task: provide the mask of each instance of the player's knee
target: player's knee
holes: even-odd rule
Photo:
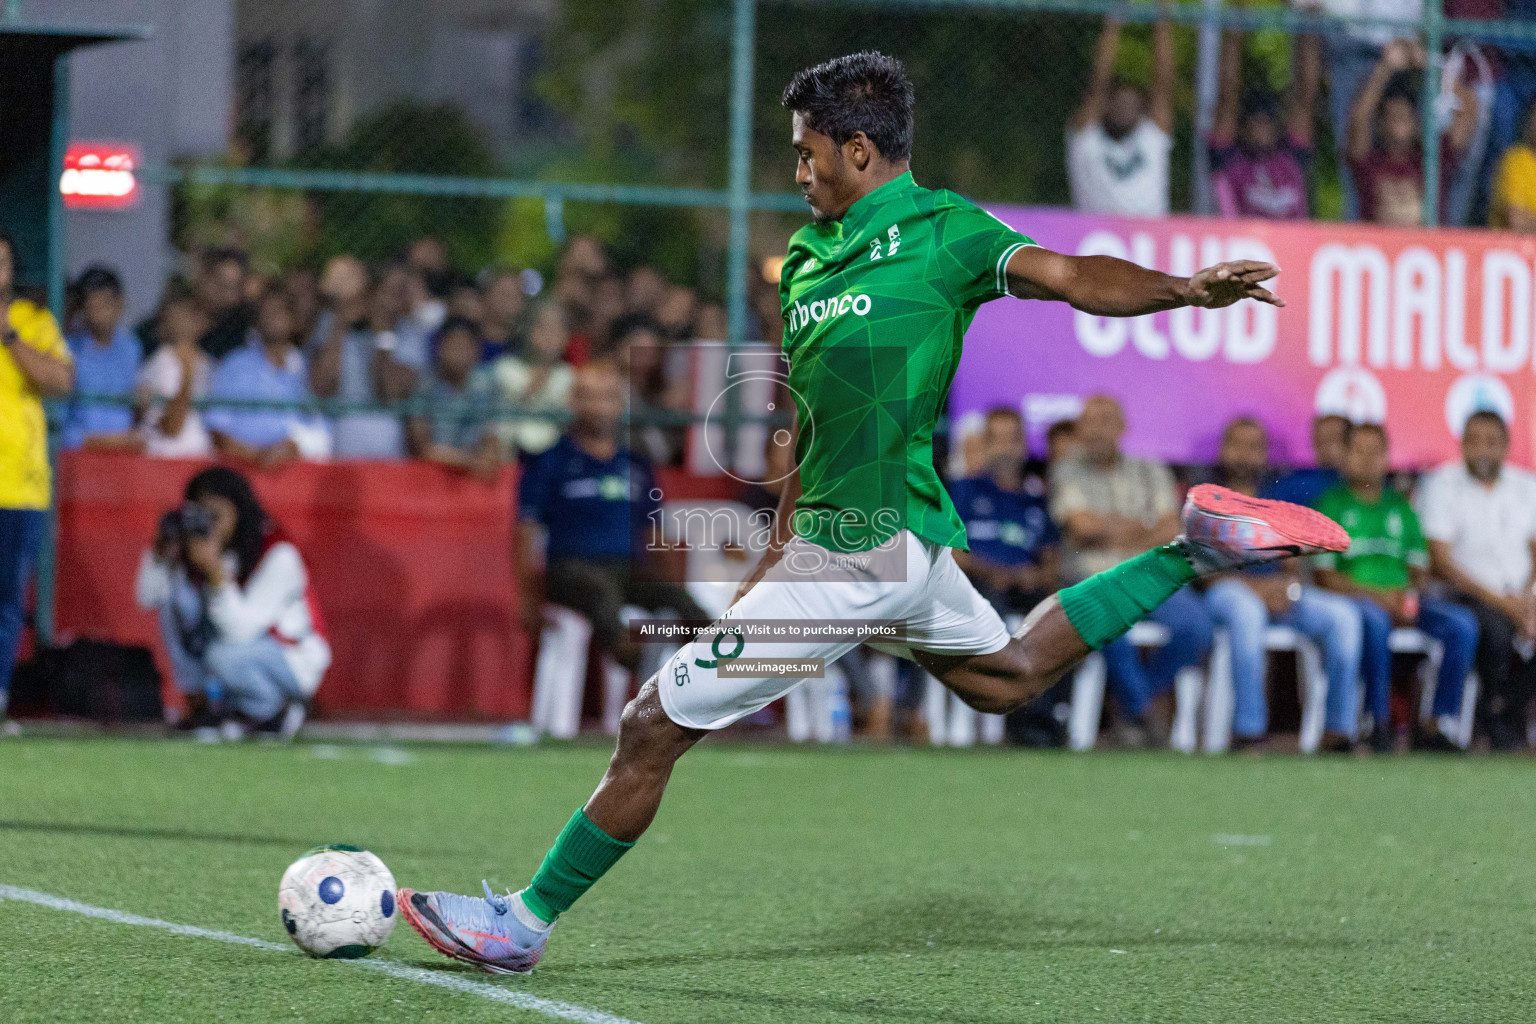
[[[691,745],[686,732],[670,719],[662,706],[654,677],[641,688],[640,693],[626,705],[621,715],[618,744],[614,762],[622,766],[669,765]]]

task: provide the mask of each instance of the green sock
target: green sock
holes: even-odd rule
[[[1124,633],[1198,575],[1178,544],[1169,544],[1143,553],[1060,592],[1059,599],[1068,620],[1091,649],[1098,650]]]
[[[633,846],[634,842],[622,842],[609,836],[585,815],[584,809],[578,809],[563,829],[528,886],[520,893],[527,908],[545,922],[552,923],[578,899]]]

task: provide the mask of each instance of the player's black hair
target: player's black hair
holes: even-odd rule
[[[198,473],[188,482],[184,496],[186,501],[196,501],[205,496],[217,496],[229,500],[236,508],[236,524],[227,549],[233,551],[237,560],[237,579],[242,586],[247,583],[261,557],[266,538],[271,528],[271,522],[255,495],[248,480],[236,470],[225,466],[213,466]]]
[[[1502,415],[1493,409],[1479,409],[1471,414],[1464,423],[1463,434],[1475,422],[1484,422],[1496,425],[1507,440],[1509,436],[1508,425]]]
[[[857,133],[862,131],[884,158],[896,163],[910,159],[913,131],[914,88],[900,60],[874,51],[865,51],[833,59],[799,71],[782,93],[782,106],[802,115],[808,128],[830,137],[840,147]]]
[[[74,284],[81,298],[98,291],[108,291],[120,297],[123,293],[123,287],[119,275],[112,269],[101,264],[94,264],[81,273]]]

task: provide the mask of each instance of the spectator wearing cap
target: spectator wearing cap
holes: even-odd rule
[[[63,424],[61,446],[66,450],[89,448],[94,450],[135,451],[142,449],[142,439],[134,430],[131,402],[142,352],[137,338],[123,326],[124,298],[120,277],[111,269],[95,265],[81,274],[75,285],[80,306],[76,324],[66,338],[76,366],[76,393]],[[87,397],[109,399],[111,403],[82,400]]]
[[[1481,687],[1480,717],[1495,750],[1511,750],[1525,746],[1527,705],[1536,685],[1536,570],[1536,476],[1507,464],[1510,432],[1500,414],[1481,410],[1468,418],[1461,441],[1461,460],[1444,465],[1426,477],[1418,492],[1418,509],[1428,543],[1431,571],[1458,602],[1475,614],[1480,630],[1476,661]]]
[[[568,412],[574,370],[563,358],[570,341],[564,309],[555,301],[543,301],[532,313],[526,341],[518,353],[505,353],[489,367],[496,394],[501,402],[541,416],[500,420],[494,428],[507,454],[538,455],[553,446],[560,437],[563,424],[554,416]]]
[[[1322,495],[1339,483],[1346,439],[1350,426],[1349,420],[1339,414],[1324,414],[1314,418],[1311,425],[1311,443],[1315,466],[1296,468],[1261,489],[1261,496],[1268,499],[1281,500],[1313,508]]]
[[[1121,33],[1121,22],[1106,18],[1098,43],[1088,91],[1071,122],[1067,139],[1067,168],[1074,208],[1087,213],[1156,217],[1169,214],[1169,172],[1173,125],[1174,46],[1171,26],[1165,21],[1157,22],[1153,30],[1153,65],[1151,94],[1113,75]]]
[[[212,403],[221,400],[302,405],[312,400],[304,358],[295,345],[295,325],[288,298],[280,289],[270,288],[258,301],[256,325],[246,345],[232,352],[218,363],[210,383],[209,398]],[[218,452],[272,470],[302,457],[324,457],[330,453],[329,434],[312,414],[300,408],[252,408],[214,404],[204,418]]]
[[[465,318],[449,317],[437,333],[431,369],[422,375],[414,396],[415,407],[406,418],[406,437],[411,456],[492,482],[500,472],[499,446],[489,421],[494,394],[490,375],[480,366],[481,342],[477,326]]]
[[[139,428],[146,455],[168,458],[200,458],[209,455],[213,445],[195,401],[206,398],[211,387],[212,361],[197,343],[207,328],[207,317],[190,295],[167,297],[157,315],[156,332],[162,343],[140,369],[135,394],[139,417]]]
[[[1362,643],[1361,612],[1349,598],[1302,584],[1298,566],[1292,561],[1259,565],[1214,578],[1204,595],[1213,620],[1228,631],[1234,700],[1232,749],[1237,750],[1263,742],[1268,728],[1265,669],[1267,658],[1265,632],[1271,622],[1291,626],[1319,647],[1328,684],[1323,750],[1348,751],[1355,736]],[[1217,469],[1220,482],[1244,495],[1257,496],[1268,468],[1268,434],[1258,421],[1244,417],[1230,422],[1223,432]]]
[[[1394,627],[1415,626],[1442,644],[1443,654],[1434,694],[1432,715],[1421,721],[1412,741],[1416,749],[1454,750],[1449,720],[1460,712],[1465,678],[1472,666],[1478,639],[1478,620],[1467,608],[1424,594],[1430,560],[1418,517],[1405,498],[1387,484],[1388,438],[1380,424],[1357,424],[1348,432],[1342,482],[1322,496],[1317,509],[1337,522],[1350,536],[1350,548],[1343,554],[1327,553],[1316,557],[1316,581],[1323,588],[1352,598],[1360,609],[1363,629],[1362,676],[1373,727],[1370,744],[1377,752],[1389,752],[1395,743],[1389,720],[1391,671],[1390,633]]]
[[[1313,154],[1312,118],[1320,77],[1319,39],[1314,35],[1295,36],[1292,87],[1283,114],[1278,99],[1266,91],[1256,91],[1241,99],[1242,32],[1230,29],[1223,36],[1218,101],[1209,143],[1216,207],[1223,216],[1265,219],[1306,219],[1309,205],[1307,173]]]

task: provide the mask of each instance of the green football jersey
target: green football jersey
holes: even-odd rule
[[[933,465],[932,437],[960,358],[963,336],[981,303],[1007,294],[1005,267],[1013,252],[1034,242],[954,193],[920,188],[907,172],[856,201],[840,221],[806,224],[790,241],[780,283],[784,354],[790,365],[788,380],[799,416],[798,462],[802,491],[792,522],[793,533],[834,551],[851,552],[869,550],[904,529],[944,546],[966,547],[965,529]]]
[[[1410,567],[1424,568],[1428,566],[1427,546],[1417,517],[1406,498],[1388,487],[1374,504],[1364,503],[1343,483],[1327,491],[1318,501],[1317,510],[1338,522],[1350,536],[1350,547],[1343,555],[1328,553],[1316,557],[1318,567],[1337,570],[1361,586],[1383,589],[1406,589],[1411,583]]]

